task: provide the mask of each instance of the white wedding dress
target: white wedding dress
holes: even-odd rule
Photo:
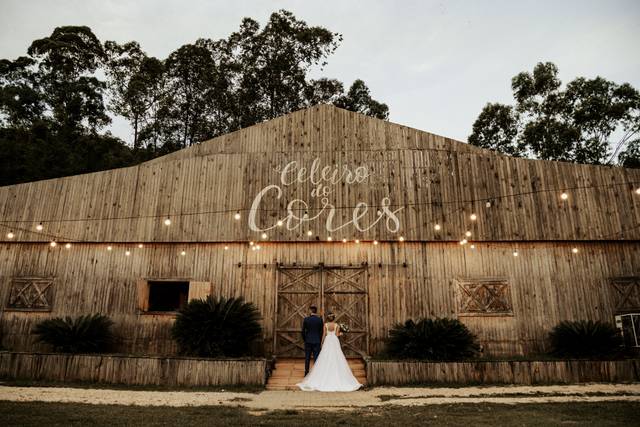
[[[330,331],[325,324],[326,334],[319,356],[309,374],[304,378],[302,382],[297,384],[300,389],[306,391],[341,392],[345,392],[358,390],[362,386],[354,376],[342,351],[339,339],[335,331]]]

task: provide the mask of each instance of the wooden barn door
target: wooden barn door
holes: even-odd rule
[[[310,304],[317,304],[320,314],[332,313],[336,314],[336,322],[348,324],[351,330],[341,338],[342,347],[346,356],[365,356],[368,352],[368,312],[367,275],[366,267],[328,267],[320,265],[309,267],[278,267],[274,342],[275,354],[279,357],[304,357],[304,345],[301,335],[301,323],[308,314]]]
[[[309,314],[309,306],[315,304],[322,312],[322,273],[321,266],[315,267],[278,267],[274,342],[275,354],[280,357],[297,357],[304,356],[304,345],[301,335],[301,326],[303,319]]]
[[[323,269],[323,304],[325,313],[334,313],[336,317],[335,322],[349,325],[350,331],[340,337],[343,353],[347,356],[366,356],[368,352],[368,305],[367,282],[367,267],[330,267]]]

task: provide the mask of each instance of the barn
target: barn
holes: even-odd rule
[[[0,312],[3,346],[16,351],[44,351],[31,332],[35,323],[47,317],[101,313],[114,319],[119,353],[171,355],[177,351],[169,331],[177,309],[188,300],[208,295],[241,296],[257,305],[263,317],[264,353],[286,358],[302,355],[299,325],[310,304],[317,304],[323,313],[332,312],[352,329],[343,342],[347,355],[374,355],[381,351],[391,326],[417,317],[450,317],[462,320],[478,337],[486,355],[526,355],[545,351],[545,335],[559,320],[592,319],[633,325],[634,313],[640,313],[640,170],[513,158],[433,134],[321,104],[192,146],[133,167],[9,186],[0,189]]]

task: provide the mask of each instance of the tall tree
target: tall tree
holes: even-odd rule
[[[139,149],[141,145],[141,133],[144,127],[150,125],[146,137],[151,139],[155,147],[157,140],[157,133],[153,122],[156,116],[164,91],[164,64],[156,58],[147,56],[142,50],[137,42],[131,42],[121,45],[112,41],[107,41],[104,46],[107,57],[106,69],[108,77],[108,86],[110,95],[110,107],[113,112],[129,120],[133,129],[133,149]]]
[[[88,27],[82,26],[57,27],[50,36],[42,39],[35,40],[28,49],[28,54],[37,61],[39,77],[44,95],[55,124],[67,134],[89,130],[94,132],[110,123],[110,119],[106,113],[103,97],[106,84],[93,74],[105,58],[102,44]]]
[[[521,72],[512,79],[512,88],[516,106],[489,103],[484,108],[473,125],[473,131],[469,138],[471,144],[499,151],[510,155],[582,163],[598,164],[611,163],[626,146],[640,135],[640,93],[628,84],[618,85],[599,76],[593,79],[577,78],[562,89],[557,67],[551,63],[538,63],[532,73]]]

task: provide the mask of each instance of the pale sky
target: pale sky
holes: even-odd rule
[[[88,25],[101,40],[138,41],[148,54],[164,58],[173,50],[200,37],[217,39],[226,37],[238,27],[242,18],[248,16],[264,24],[273,11],[286,8],[311,25],[319,25],[344,35],[344,41],[319,75],[338,78],[348,86],[357,77],[369,84],[373,97],[390,105],[390,121],[466,141],[476,117],[487,102],[511,102],[510,79],[520,71],[530,71],[538,61],[552,61],[559,67],[561,79],[566,83],[577,76],[594,77],[600,75],[617,83],[628,82],[640,89],[640,0],[566,1],[559,0],[543,1],[348,1],[260,1],[254,0],[204,1],[174,1],[60,0],[54,1],[0,0],[0,58],[12,59],[23,54],[34,39],[48,36],[57,25]],[[126,122],[117,121],[111,126],[112,132],[130,142],[130,131]]]

